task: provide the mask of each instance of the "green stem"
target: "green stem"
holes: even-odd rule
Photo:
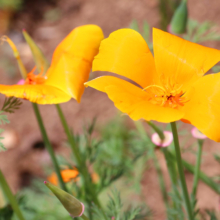
[[[165,137],[163,131],[159,128],[153,123],[151,121],[147,121],[148,125],[158,134],[161,140],[164,140]]]
[[[158,160],[155,154],[154,149],[152,151],[152,158],[154,163],[154,167],[155,166],[159,181],[159,185],[160,185],[161,192],[165,205],[168,211],[169,204],[168,201],[168,197],[166,188],[163,176],[162,171],[159,164]]]
[[[187,212],[189,220],[193,220],[193,215],[190,201],[186,183],[183,168],[181,154],[179,143],[177,130],[175,122],[171,122],[171,126],[174,140],[174,143],[176,155],[176,160],[179,173],[181,185],[182,190]]]
[[[166,160],[166,162],[170,178],[172,186],[172,189],[176,197],[179,197],[180,194],[178,190],[178,176],[175,164],[175,162],[172,157],[172,155],[167,148],[163,148],[161,149],[163,153]],[[173,207],[177,212],[177,219],[182,219],[181,215],[182,213],[181,204],[175,201],[173,201]]]
[[[89,220],[88,216],[87,218],[84,214],[80,217],[85,220]]]
[[[198,186],[199,174],[200,170],[201,158],[202,154],[202,150],[203,140],[198,139],[198,148],[197,157],[195,169],[194,174],[195,172],[194,176],[193,185],[192,194],[191,194],[193,201],[195,200]]]
[[[56,104],[56,107],[62,124],[66,134],[72,150],[77,161],[77,165],[78,163],[79,168],[81,168],[81,163],[82,163],[79,151],[77,147],[73,136],[70,131],[67,123],[61,108],[59,104]]]
[[[91,181],[91,178],[86,165],[85,161],[81,159],[79,150],[76,145],[74,138],[70,131],[64,115],[60,106],[61,105],[56,104],[56,107],[62,124],[66,134],[72,150],[73,154],[74,154],[77,161],[78,167],[82,175],[84,180],[85,189],[88,193],[89,192],[93,199],[93,201],[102,211],[105,217],[106,217],[104,212],[96,195],[93,185]]]
[[[65,184],[63,180],[61,175],[59,166],[56,158],[52,147],[47,135],[43,122],[38,106],[36,103],[32,103],[33,105],[34,110],[38,123],[38,124],[40,128],[43,139],[48,152],[49,153],[55,169],[60,185],[63,190],[67,192],[67,189]]]
[[[13,209],[19,220],[25,220],[22,214],[15,198],[8,184],[7,183],[7,182],[3,174],[0,169],[0,183],[4,192],[4,193],[9,201]]]
[[[199,172],[199,179],[201,180],[214,191],[219,195],[220,195],[220,186],[204,173],[200,171]],[[191,164],[184,160],[182,160],[183,165],[186,170],[193,174],[195,174],[195,167]],[[175,155],[171,154],[174,160],[176,160],[176,159]]]

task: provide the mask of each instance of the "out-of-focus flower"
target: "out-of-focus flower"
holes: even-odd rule
[[[84,83],[88,80],[91,67],[94,56],[98,53],[98,49],[101,41],[104,37],[101,28],[95,25],[85,25],[76,28],[58,45],[54,52],[51,65],[44,76],[43,72],[35,76],[34,70],[27,74],[27,78],[23,82],[19,81],[18,85],[0,85],[0,93],[4,94],[7,96],[14,96],[18,98],[22,98],[40,104],[55,104],[69,101],[72,98],[76,99],[79,103],[84,90]],[[16,47],[10,39],[4,36],[3,40],[8,42],[11,46],[15,54],[18,53]]]
[[[97,183],[99,182],[100,178],[98,174],[94,172],[91,174],[91,176],[92,182],[96,184]]]
[[[156,146],[165,147],[169,146],[172,142],[173,141],[173,137],[172,132],[168,131],[165,131],[163,132],[164,136],[164,140],[161,140],[161,139],[157,133],[154,133],[151,138],[151,140]]]
[[[206,139],[207,137],[207,136],[203,134],[195,127],[193,127],[191,131],[192,136],[198,139]]]
[[[210,68],[220,61],[220,51],[215,49],[202,46],[185,40],[155,28],[153,30],[153,40],[154,58],[143,37],[136,31],[129,29],[123,29],[115,31],[106,39],[102,41],[99,53],[95,58],[93,64],[93,71],[107,71],[115,73],[127,78],[129,81],[112,76],[103,76],[90,81],[84,84],[98,90],[107,93],[108,97],[113,101],[116,107],[124,113],[126,113],[134,120],[138,120],[142,118],[148,121],[153,120],[165,123],[173,122],[179,120],[192,124],[211,139],[220,142],[220,116],[219,112],[220,100],[220,73],[203,76]]]
[[[79,175],[79,171],[75,168],[76,169],[69,169],[61,170],[61,174],[62,178],[65,183],[70,182],[72,179],[74,182],[78,182],[80,179]],[[58,186],[59,181],[58,180],[57,176],[55,172],[54,172],[47,178],[49,182],[57,186]],[[97,183],[98,183],[100,178],[98,174],[94,172],[91,175],[92,182],[96,184]]]
[[[77,176],[78,178],[79,173],[77,169],[64,169],[66,170],[61,170],[61,174],[62,178],[65,183],[70,182],[72,180],[77,181]],[[55,172],[54,172],[48,177],[48,181],[53,184],[56,185],[58,185],[58,180],[57,176]]]
[[[84,212],[84,204],[82,203],[77,199],[73,196],[57,187],[45,181],[44,183],[60,201],[64,207],[69,213],[72,217],[81,217]]]

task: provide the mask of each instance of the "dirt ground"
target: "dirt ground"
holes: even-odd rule
[[[31,58],[31,54],[24,42],[21,36],[21,31],[24,27],[36,41],[48,57],[49,59],[56,46],[74,27],[85,24],[97,24],[102,28],[106,37],[113,31],[120,28],[128,27],[133,19],[137,19],[141,23],[144,19],[153,27],[159,27],[160,19],[158,9],[158,0],[64,0],[57,2],[60,16],[58,20],[54,21],[42,19],[46,11],[53,8],[55,4],[53,2],[46,4],[42,1],[28,1],[28,7],[23,9],[23,11],[17,14],[12,25],[12,30],[9,34],[17,44],[25,64],[31,70],[34,64]],[[42,168],[42,164],[49,162],[49,157],[45,151],[33,150],[33,146],[36,146],[36,142],[41,141],[41,137],[32,107],[30,102],[24,101],[22,107],[14,114],[8,116],[12,124],[2,127],[7,130],[15,132],[19,140],[15,147],[5,152],[0,152],[0,167],[5,175],[13,190],[16,191],[22,186],[28,184],[29,175],[43,176]],[[80,105],[74,99],[69,102],[61,105],[70,125],[79,133],[82,129],[83,122],[91,120],[94,116],[98,116],[98,123],[103,124],[115,116],[117,110],[104,94],[90,88],[87,88],[84,94]],[[147,203],[154,212],[155,219],[164,219],[164,205],[160,194],[158,180],[154,169],[152,168],[146,172],[142,182],[143,190]],[[201,21],[209,20],[215,22],[220,28],[220,4],[219,0],[189,0],[189,16],[194,19]],[[61,126],[56,110],[54,106],[40,106],[40,107],[49,136],[57,151],[61,152],[60,146],[65,139],[65,135]],[[205,153],[202,163],[202,170],[211,176],[220,174],[220,167],[218,163],[213,160],[212,153],[220,153],[219,144],[206,139],[204,149]],[[206,208],[218,210],[219,206],[219,196],[200,182],[198,194],[198,206],[202,209]],[[0,65],[1,75],[1,83],[8,84],[16,83],[20,78],[18,70],[14,76],[7,73],[7,69]],[[168,174],[162,155],[158,155],[164,172],[167,178]],[[208,42],[207,45],[220,49],[220,42]],[[186,173],[187,183],[190,187],[192,184],[192,175]],[[184,155],[190,162],[195,163],[193,156]],[[0,95],[0,103],[4,100],[4,96]],[[15,61],[11,61],[13,65],[17,65]],[[9,51],[6,55],[10,58]],[[5,58],[1,53],[2,59]]]

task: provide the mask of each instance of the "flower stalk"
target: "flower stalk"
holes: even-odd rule
[[[182,191],[186,207],[187,215],[188,213],[188,218],[189,220],[193,220],[193,215],[190,201],[185,178],[184,173],[182,161],[180,148],[179,144],[178,135],[177,131],[176,124],[175,122],[171,122],[171,126],[174,140],[174,143],[176,155],[176,160],[179,174]]]
[[[162,171],[160,167],[160,165],[154,151],[154,149],[152,149],[152,157],[154,164],[158,177],[160,187],[162,196],[167,210],[168,210],[169,205],[167,192],[164,180]],[[168,212],[167,215],[168,217]]]
[[[198,185],[199,177],[199,175],[201,162],[202,152],[203,141],[202,139],[198,139],[198,149],[196,163],[194,174],[193,187],[191,196],[193,201],[195,201]]]
[[[81,158],[79,150],[76,145],[74,138],[69,129],[69,127],[66,120],[62,110],[59,104],[56,104],[56,107],[62,124],[66,134],[71,147],[73,153],[76,159],[78,166],[78,168],[82,175],[84,182],[85,189],[87,193],[89,193],[92,197],[93,201],[102,211],[105,217],[105,213],[103,211],[99,201],[93,187],[92,188],[92,184],[89,172],[85,162]],[[88,201],[90,204],[91,202],[90,200],[90,202]]]
[[[3,174],[0,169],[0,184],[4,192],[14,211],[19,220],[25,220],[16,200],[6,180]]]
[[[41,133],[45,144],[45,146],[50,156],[55,169],[55,171],[57,175],[61,188],[65,191],[67,191],[66,185],[65,184],[62,178],[59,166],[52,147],[47,135],[40,112],[37,104],[35,103],[31,103],[33,104],[33,108],[36,116]]]
[[[151,121],[147,121],[148,125],[157,133],[162,141],[166,138],[165,137],[163,131],[159,128],[153,123]]]

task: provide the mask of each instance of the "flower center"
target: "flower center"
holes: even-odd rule
[[[34,74],[34,72],[36,68],[36,66],[31,72],[27,74],[27,79],[26,77],[25,83],[26,85],[30,85],[43,84],[45,82],[46,78],[46,76],[43,76],[43,71],[37,75]]]
[[[153,104],[162,106],[167,107],[173,108],[177,108],[181,106],[184,106],[185,103],[189,101],[184,97],[184,93],[185,92],[181,91],[181,86],[179,86],[176,84],[171,84],[170,82],[162,86],[155,85],[151,85],[143,89],[144,90],[150,95],[149,99],[147,100],[149,101]]]

